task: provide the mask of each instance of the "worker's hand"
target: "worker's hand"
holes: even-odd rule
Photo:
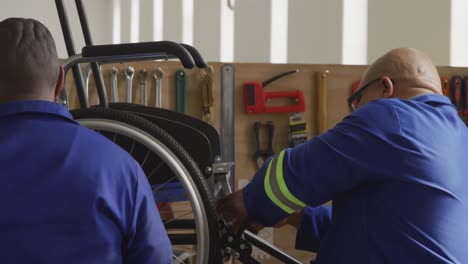
[[[301,210],[290,215],[286,218],[277,223],[274,227],[277,228],[283,227],[285,225],[290,225],[294,227],[298,230],[299,230],[301,222],[302,214],[302,210]]]
[[[242,190],[237,190],[239,191],[234,192],[219,200],[217,204],[217,209],[218,213],[222,215],[227,224],[231,227],[234,232],[238,232],[241,226],[247,219],[247,212],[245,206],[244,208],[243,194]],[[250,226],[249,230],[256,231],[260,231],[263,227],[260,225],[253,223],[246,223]]]

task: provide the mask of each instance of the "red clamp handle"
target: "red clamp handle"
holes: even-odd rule
[[[265,108],[265,112],[268,113],[276,113],[299,112],[304,112],[305,110],[305,104],[304,97],[303,93],[299,90],[295,90],[297,91],[289,91],[271,92],[265,93],[265,97],[266,99],[275,98],[294,98],[296,101],[294,105],[280,106],[266,106]]]

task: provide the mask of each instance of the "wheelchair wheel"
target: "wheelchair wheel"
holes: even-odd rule
[[[172,244],[175,263],[221,263],[220,253],[218,248],[217,217],[215,209],[215,202],[205,178],[189,154],[167,133],[155,125],[146,120],[128,112],[102,108],[93,108],[91,109],[80,109],[71,111],[76,121],[80,124],[101,133],[127,151],[142,167],[153,189],[162,219]]]

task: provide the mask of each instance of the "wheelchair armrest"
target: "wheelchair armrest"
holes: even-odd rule
[[[168,56],[173,55],[179,59],[184,67],[190,69],[195,66],[194,59],[193,61],[191,54],[187,50],[187,49],[177,43],[170,41],[159,41],[155,42],[148,42],[134,43],[118,44],[96,45],[83,47],[82,52],[82,58],[91,57],[96,57],[128,55],[133,55],[137,54],[142,55],[148,54],[149,55],[153,55],[157,53],[167,54]]]
[[[195,63],[198,68],[206,68],[207,66],[207,64],[197,49],[190,45],[181,43],[180,45],[184,47],[191,55]]]

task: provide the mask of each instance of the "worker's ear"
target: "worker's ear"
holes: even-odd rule
[[[382,86],[384,87],[383,94],[382,94],[384,98],[389,98],[393,96],[394,92],[394,85],[392,80],[387,76],[383,76],[380,82],[381,82]]]
[[[62,66],[60,64],[59,69],[59,73],[55,87],[54,99],[55,98],[57,98],[61,91],[62,91],[64,82],[64,70]]]

